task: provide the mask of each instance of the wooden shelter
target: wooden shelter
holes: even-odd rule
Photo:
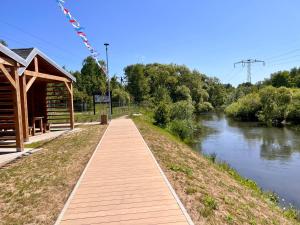
[[[73,130],[74,126],[73,97],[73,88],[72,83],[75,82],[75,78],[36,48],[20,49],[9,49],[0,44],[0,147],[16,147],[17,151],[22,151],[24,148],[24,141],[28,141],[30,135],[35,135],[37,131],[38,126],[41,133],[47,132],[52,124],[57,123],[68,123]]]

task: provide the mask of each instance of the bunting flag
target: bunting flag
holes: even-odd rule
[[[89,41],[86,34],[83,31],[84,29],[79,23],[71,14],[69,10],[64,7],[65,1],[66,0],[57,0],[55,1],[59,4],[58,5],[66,17],[73,27],[79,37],[82,39],[83,43],[88,49],[90,51],[91,55],[94,59],[101,70],[106,74],[106,68],[100,65],[98,57],[99,55],[97,51],[93,48],[89,42]]]

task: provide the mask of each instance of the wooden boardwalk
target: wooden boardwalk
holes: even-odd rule
[[[179,225],[193,224],[177,196],[158,165],[152,154],[132,120],[123,118],[112,121],[109,126],[90,161],[87,166],[59,217],[56,224],[66,225],[89,224],[107,224],[111,225],[120,224],[136,225],[151,224],[174,224]]]

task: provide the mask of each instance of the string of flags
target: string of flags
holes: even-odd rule
[[[90,44],[86,34],[83,31],[84,29],[79,23],[71,14],[69,10],[64,7],[65,1],[66,0],[56,0],[57,3],[60,8],[66,17],[73,27],[77,34],[82,40],[84,44],[88,49],[90,51],[91,55],[94,59],[101,70],[105,73],[106,73],[106,71],[105,67],[101,66],[98,59],[99,54]]]

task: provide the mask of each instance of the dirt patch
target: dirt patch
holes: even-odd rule
[[[236,180],[228,173],[223,171],[216,165],[173,137],[162,130],[149,124],[141,119],[135,119],[135,122],[147,143],[169,180],[179,197],[185,206],[195,224],[285,224],[298,224],[296,221],[287,219],[283,216],[282,210],[275,204],[266,199],[264,196],[240,183]]]
[[[0,224],[6,225],[31,224],[53,224],[61,211],[69,195],[102,136],[106,127],[97,125],[91,126],[82,126],[80,132],[71,132],[43,145],[43,150],[23,158],[0,169]]]

